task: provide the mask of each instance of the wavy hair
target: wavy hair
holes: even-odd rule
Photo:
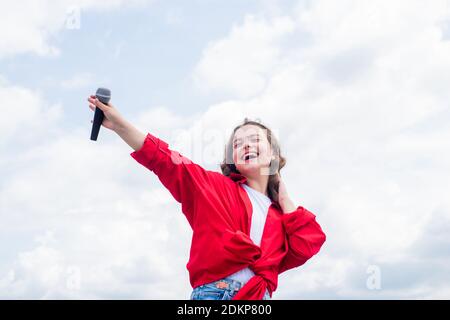
[[[273,156],[270,165],[269,177],[267,191],[269,198],[273,201],[278,202],[279,180],[279,173],[286,163],[286,159],[281,155],[279,143],[272,131],[258,120],[251,120],[246,117],[242,123],[235,127],[225,147],[224,158],[223,162],[220,165],[223,175],[228,176],[232,173],[240,174],[235,165],[233,159],[233,139],[236,131],[240,128],[247,125],[253,125],[262,128],[266,133],[267,139],[271,146]]]

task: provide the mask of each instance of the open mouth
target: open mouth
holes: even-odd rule
[[[243,158],[244,160],[245,161],[246,161],[257,158],[259,155],[259,153],[257,152],[251,152],[244,154]]]

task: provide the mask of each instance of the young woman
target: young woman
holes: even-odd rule
[[[277,287],[278,275],[285,271],[302,265],[319,251],[325,240],[325,235],[315,219],[315,215],[301,206],[296,207],[290,198],[279,172],[286,162],[280,153],[280,149],[277,141],[270,129],[258,122],[246,120],[235,128],[225,148],[225,159],[221,165],[222,173],[206,170],[175,151],[171,150],[166,142],[150,134],[144,134],[124,119],[112,104],[104,105],[93,96],[88,99],[90,109],[100,108],[106,114],[102,126],[115,131],[134,151],[130,154],[137,162],[154,172],[176,200],[181,203],[182,209],[193,231],[189,262],[187,266],[193,291],[190,299],[203,300],[270,299]]]

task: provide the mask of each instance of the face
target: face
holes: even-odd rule
[[[269,142],[267,139],[267,135],[266,130],[258,126],[252,125],[245,125],[236,131],[233,138],[233,160],[235,165],[239,172],[245,176],[255,176],[264,174],[266,172],[272,158],[272,150]]]

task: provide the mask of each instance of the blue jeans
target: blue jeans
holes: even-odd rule
[[[241,282],[227,278],[226,278],[206,284],[196,287],[193,291],[190,298],[192,300],[231,300],[236,294],[242,286]],[[270,300],[270,295],[266,292],[262,300]]]

